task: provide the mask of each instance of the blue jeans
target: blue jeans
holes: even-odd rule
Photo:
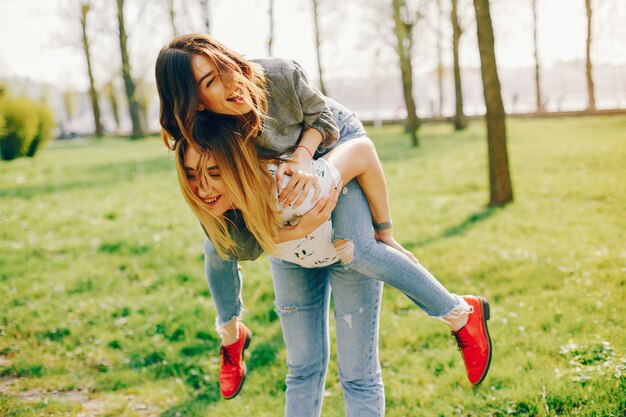
[[[352,242],[351,248],[353,252],[350,260],[342,265],[346,268],[361,273],[377,280],[382,281],[400,290],[419,307],[432,317],[441,318],[446,316],[459,306],[460,302],[459,297],[451,293],[426,269],[421,265],[413,262],[403,254],[387,245],[374,240],[371,216],[368,203],[362,191],[356,181],[351,181],[343,190],[332,215],[333,230],[335,239],[344,239]]]
[[[288,373],[286,383],[285,417],[320,417],[329,355],[329,300],[332,292],[336,329],[337,357],[341,385],[343,389],[346,417],[384,417],[384,391],[378,355],[378,340],[379,312],[382,290],[382,283],[345,268],[338,263],[322,268],[305,268],[270,256],[270,260],[275,296],[275,306],[280,319],[287,355]],[[241,277],[236,260],[222,260],[210,241],[206,238],[204,247],[205,253],[205,269],[209,286],[217,313],[217,325],[220,332],[223,324],[240,315],[243,308],[241,297]]]
[[[449,314],[461,304],[459,297],[448,292],[429,271],[419,264],[415,264],[398,251],[373,239],[373,233],[371,213],[366,198],[355,180],[345,186],[332,214],[332,221],[335,240],[347,240],[352,242],[350,260],[343,263],[345,267],[386,283],[400,290],[419,307],[431,316],[441,318]],[[340,138],[333,146],[320,153],[316,153],[316,158],[324,155],[340,144],[353,139],[367,136],[362,124],[352,112],[332,99],[328,99],[335,120],[339,128]]]
[[[382,283],[345,269],[337,263],[329,267],[308,269],[270,256],[270,263],[274,285],[276,310],[280,318],[287,355],[287,366],[285,416],[316,417],[321,415],[325,379],[329,357],[329,303],[332,290],[336,327],[337,359],[341,384],[343,389],[346,417],[384,417],[384,392],[378,355],[378,325]]]

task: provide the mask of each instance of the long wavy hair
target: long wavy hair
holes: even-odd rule
[[[208,174],[208,162],[210,155],[214,157],[222,180],[226,190],[235,207],[241,211],[246,226],[266,252],[275,253],[279,227],[278,212],[275,204],[274,193],[276,187],[274,178],[267,168],[267,164],[278,160],[259,159],[253,142],[246,139],[225,122],[207,127],[197,126],[193,136],[199,138],[200,142],[189,142],[185,139],[175,141],[176,164],[179,183],[183,196],[200,222],[222,258],[227,258],[229,251],[237,246],[229,231],[228,225],[229,219],[224,215],[216,216],[208,211],[205,204],[190,188],[185,169],[185,154],[191,145],[200,154],[199,163],[193,168],[198,182],[206,181]]]
[[[261,66],[246,60],[240,55],[206,34],[187,34],[173,38],[159,53],[155,67],[156,84],[160,100],[160,123],[162,128],[161,135],[165,145],[170,149],[175,149],[177,142],[184,139],[192,143],[200,140],[192,135],[196,123],[211,124],[215,115],[208,111],[196,111],[199,100],[199,86],[193,74],[192,60],[195,55],[204,55],[214,64],[222,81],[228,83],[237,83],[250,92],[252,110],[244,115],[230,117],[236,119],[236,127],[246,141],[259,135],[267,111],[266,80]]]

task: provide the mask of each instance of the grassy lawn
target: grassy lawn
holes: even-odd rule
[[[509,146],[515,202],[502,209],[485,208],[488,197],[486,146],[483,123],[473,123],[466,132],[453,133],[449,125],[424,125],[421,148],[413,149],[399,126],[370,129],[387,173],[397,238],[453,292],[483,294],[491,300],[494,353],[490,374],[481,386],[473,389],[465,379],[463,363],[443,323],[427,317],[395,289],[386,287],[381,315],[380,348],[389,417],[438,416],[626,416],[626,339],[623,326],[626,315],[626,116],[548,120],[509,120]],[[212,301],[204,280],[201,253],[203,235],[178,191],[172,158],[155,138],[135,142],[115,139],[53,144],[34,160],[22,159],[0,165],[0,416],[280,416],[284,401],[285,354],[273,299],[267,258],[243,264],[245,321],[256,335],[247,358],[249,377],[241,394],[231,402],[219,399],[216,377],[219,359]],[[323,416],[343,416],[342,394],[333,357],[326,386]]]

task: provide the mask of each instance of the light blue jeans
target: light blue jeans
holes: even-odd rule
[[[384,417],[385,399],[378,353],[379,310],[383,284],[337,263],[323,268],[306,268],[270,256],[270,263],[274,286],[276,311],[279,316],[286,348],[288,373],[286,383],[285,417],[320,417],[326,373],[329,359],[329,303],[332,292],[336,329],[337,357],[341,385],[343,389],[346,417]],[[239,316],[243,308],[241,297],[242,280],[236,260],[223,260],[207,238],[204,245],[206,276],[216,309],[218,332],[222,325]],[[357,183],[353,180],[345,187],[353,191],[350,195],[362,194]]]
[[[339,373],[344,397],[346,417],[383,417],[385,408],[384,391],[378,355],[378,326],[382,283],[345,269],[338,263],[328,267],[307,269],[270,256],[270,263],[274,285],[276,310],[280,318],[287,355],[287,365],[285,417],[319,417],[321,413],[325,379],[329,358],[329,301],[332,292],[336,330],[336,348]]]

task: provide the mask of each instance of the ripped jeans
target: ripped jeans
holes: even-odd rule
[[[286,348],[288,372],[286,379],[285,417],[317,417],[321,415],[325,379],[329,358],[329,305],[332,292],[336,332],[336,351],[340,380],[343,391],[346,417],[384,417],[384,391],[378,355],[378,340],[379,310],[382,291],[382,283],[343,268],[339,263],[322,268],[305,268],[270,256],[270,263],[274,285],[276,310],[279,316]]]
[[[426,269],[395,250],[374,240],[369,207],[365,197],[356,181],[351,181],[344,188],[333,213],[335,239],[345,239],[353,243],[351,258],[345,265],[340,262],[321,268],[308,268],[270,257],[274,285],[276,309],[279,314],[287,353],[287,367],[285,417],[316,417],[320,416],[328,356],[328,302],[331,289],[337,325],[337,357],[347,417],[384,417],[384,394],[377,353],[378,321],[381,281],[400,289],[430,316],[441,318],[463,307],[459,297],[448,292]],[[211,243],[207,238],[205,242],[205,265],[208,282],[218,315],[217,320],[218,329],[233,318],[239,316],[243,307],[241,299],[241,279],[236,260],[222,260]]]
[[[336,350],[340,380],[343,390],[346,417],[383,417],[385,412],[385,398],[378,353],[379,310],[382,293],[382,283],[345,268],[338,262],[332,265],[320,268],[306,268],[270,256],[270,263],[274,287],[276,312],[279,316],[286,348],[288,372],[286,382],[285,417],[319,417],[321,413],[327,367],[329,360],[329,306],[332,293],[336,330]],[[221,326],[240,314],[243,308],[241,297],[241,277],[236,260],[222,260],[211,243],[207,238],[205,242],[205,265],[208,282],[217,313],[217,325],[220,332]]]

